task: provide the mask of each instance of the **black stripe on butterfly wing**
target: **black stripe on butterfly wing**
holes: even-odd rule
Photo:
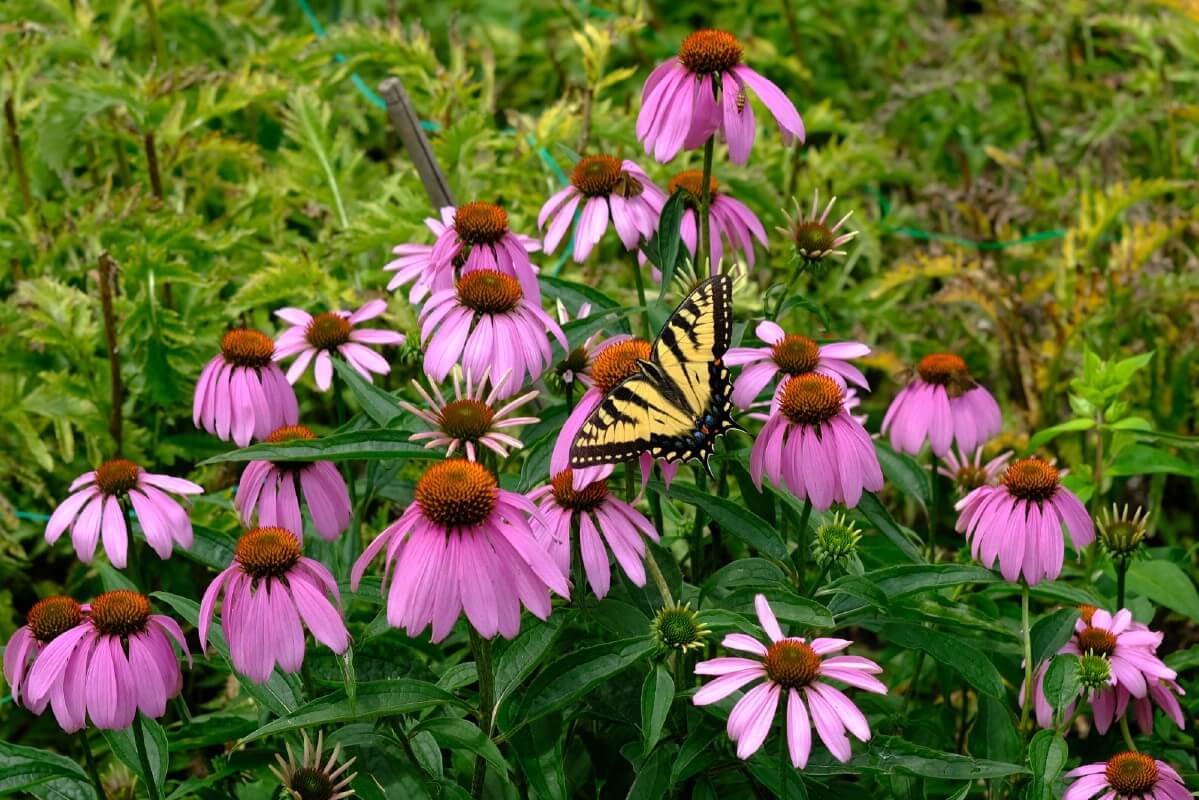
[[[680,304],[668,319],[651,348],[651,358],[661,366],[666,378],[677,390],[667,392],[694,416],[700,416],[708,407],[710,392],[706,384],[706,365],[724,355],[731,340],[731,315],[729,305],[733,285],[727,276],[719,275],[708,279],[695,288]]]
[[[646,374],[634,374],[613,388],[584,423],[571,448],[571,466],[580,467],[630,460],[652,449],[652,437],[659,432],[676,433],[691,426],[691,420],[681,414],[663,393],[655,381]]]

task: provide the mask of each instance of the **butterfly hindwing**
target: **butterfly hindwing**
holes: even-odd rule
[[[731,419],[731,389],[728,371],[722,360],[731,340],[731,279],[721,275],[706,280],[688,295],[668,319],[651,348],[650,359],[640,365],[642,369],[612,389],[580,429],[571,449],[571,466],[580,467],[627,461],[647,452],[670,461],[707,460],[715,438],[735,426]]]

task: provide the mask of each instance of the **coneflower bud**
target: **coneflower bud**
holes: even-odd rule
[[[1126,559],[1143,549],[1143,544],[1148,532],[1148,516],[1140,506],[1130,517],[1127,503],[1122,509],[1114,504],[1111,508],[1102,511],[1097,522],[1099,540],[1104,550],[1114,557]]]
[[[663,649],[685,651],[702,648],[710,630],[708,626],[700,621],[697,613],[691,609],[689,603],[679,605],[667,606],[659,610],[651,624],[651,634]]]
[[[854,555],[861,536],[860,530],[842,512],[835,512],[828,521],[820,525],[816,530],[814,553],[816,559],[822,566],[845,561]]]
[[[1077,676],[1081,686],[1086,690],[1099,690],[1109,686],[1111,679],[1111,664],[1108,658],[1102,655],[1090,653],[1081,656],[1078,661]]]

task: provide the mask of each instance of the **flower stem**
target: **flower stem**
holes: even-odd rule
[[[570,528],[570,545],[571,553],[570,570],[572,583],[571,590],[572,594],[571,599],[572,605],[577,609],[583,608],[584,594],[584,580],[580,536],[580,522],[577,513],[571,515]]]
[[[87,737],[86,728],[79,730],[78,734],[83,750],[87,770],[95,788],[99,798],[103,798],[106,796],[95,759]]]
[[[1023,644],[1025,668],[1024,694],[1020,725],[1021,732],[1026,730],[1031,710],[1034,704],[1033,666],[1031,640],[1030,607],[1030,588],[1026,582],[1021,582],[1021,605]]]
[[[783,305],[790,293],[800,273],[800,269],[794,269],[784,286],[775,305],[773,312],[768,318],[772,320],[777,321],[782,310]]]
[[[647,544],[645,558],[645,564],[647,571],[657,587],[663,601],[666,606],[673,606],[674,602],[673,597],[668,584],[664,575],[661,571],[651,550]]]
[[[710,247],[710,210],[711,198],[710,183],[712,170],[715,140],[715,134],[705,142],[704,150],[699,213],[699,234],[697,246],[696,271],[697,276],[701,274],[699,269],[706,267],[708,276],[713,274]]]
[[[491,642],[479,635],[472,626],[468,626],[471,648],[475,660],[479,686],[479,707],[481,727],[490,739],[493,731],[494,708],[494,678],[491,659]],[[486,760],[481,756],[477,756],[472,781],[471,797],[477,800],[483,796],[486,768]]]
[[[935,563],[936,559],[937,527],[942,514],[943,494],[937,469],[937,454],[930,449],[929,457],[930,481],[931,496],[930,501],[930,507],[927,512],[929,525],[927,548],[928,552],[927,557],[930,563]]]
[[[631,266],[642,318],[644,337],[651,342],[653,338],[642,273],[642,268],[638,260],[637,251],[633,251],[631,255]]]
[[[132,726],[135,743],[143,775],[145,779],[148,797],[152,800],[160,800],[161,793],[151,767],[144,737],[144,716],[139,712]]]
[[[798,588],[802,593],[808,561],[808,552],[810,548],[810,541],[808,525],[812,509],[812,503],[809,497],[805,502],[800,516],[798,530],[797,563],[797,578]]]
[[[703,559],[703,534],[705,515],[702,509],[697,504],[691,534],[691,542],[690,563],[692,580],[698,582]],[[696,466],[695,475],[697,488],[704,493],[708,493],[707,475],[700,468]]]
[[[1120,718],[1120,725],[1121,733],[1127,746],[1130,751],[1137,752],[1138,750],[1133,739],[1129,726],[1127,714]]]
[[[1117,576],[1117,596],[1116,611],[1125,608],[1126,583],[1126,575],[1129,561],[1127,556],[1122,556],[1117,558],[1115,564]]]

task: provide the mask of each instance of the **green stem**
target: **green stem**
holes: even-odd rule
[[[1091,499],[1090,508],[1092,518],[1096,517],[1101,505],[1104,451],[1103,430],[1104,419],[1102,409],[1096,414],[1096,433],[1095,460],[1093,472],[1093,490]]]
[[[649,341],[653,340],[652,330],[647,303],[642,273],[642,269],[637,256],[637,250],[631,254],[631,266],[642,318],[644,337]]]
[[[783,305],[800,273],[800,269],[795,269],[788,280],[779,296],[779,298],[775,305],[773,313],[769,317],[770,320],[777,321],[781,313]]]
[[[816,581],[812,586],[809,595],[810,597],[814,597],[816,593],[822,585],[829,572],[833,562],[830,561],[822,567],[820,572]]]
[[[475,661],[478,674],[480,725],[490,739],[493,731],[494,681],[492,666],[490,641],[481,637],[472,627],[468,625],[471,648]],[[475,763],[472,784],[471,796],[477,800],[482,799],[486,772],[486,761],[482,756],[478,756]]]
[[[1126,715],[1120,719],[1120,725],[1121,733],[1127,746],[1130,751],[1137,752],[1138,750],[1133,739],[1128,722],[1128,716]]]
[[[1120,556],[1115,563],[1117,575],[1117,598],[1116,611],[1125,608],[1126,581],[1126,575],[1128,567],[1128,556]]]
[[[943,513],[943,493],[941,489],[940,476],[937,471],[938,461],[936,454],[930,449],[929,458],[931,499],[928,514],[929,529],[927,546],[928,550],[927,557],[930,563],[936,563],[936,550],[938,522]]]
[[[1021,582],[1021,604],[1022,626],[1025,673],[1023,706],[1021,715],[1020,728],[1022,732],[1026,731],[1034,700],[1033,661],[1032,657],[1030,611],[1030,590],[1027,582]]]
[[[667,582],[656,561],[651,549],[647,545],[645,557],[645,564],[647,571],[657,587],[663,601],[666,606],[673,606],[674,602],[673,597]]]
[[[787,741],[788,737],[784,735],[778,736],[780,744],[779,749],[779,776],[780,796],[785,800],[788,796],[789,770],[789,754]]]
[[[810,541],[808,525],[812,509],[812,503],[810,499],[806,499],[801,514],[798,529],[797,566],[797,579],[798,587],[802,593],[808,561],[808,552],[810,548]]]
[[[87,737],[86,728],[82,728],[78,733],[84,754],[87,769],[97,793],[98,798],[104,798],[106,796],[95,759]]]
[[[574,397],[574,384],[573,381],[565,384],[565,392],[567,411],[568,416],[572,411],[573,412],[575,404]]]
[[[144,717],[139,713],[132,726],[135,743],[143,775],[145,779],[148,797],[152,800],[160,800],[161,794],[159,787],[156,782],[150,763],[144,737]]]
[[[352,514],[349,529],[342,544],[343,571],[348,573],[356,557],[359,544],[361,520],[361,514],[358,503],[356,482],[351,461],[345,461],[342,466],[343,476],[347,485]],[[349,422],[350,418],[349,406],[343,393],[350,390],[341,383],[334,390],[337,430],[339,430]],[[303,534],[299,530],[296,534]]]
[[[572,514],[570,526],[570,546],[571,550],[572,604],[576,609],[582,609],[584,602],[585,584],[581,552],[580,533],[580,523],[577,514]]]
[[[700,268],[706,267],[708,276],[713,274],[710,249],[710,213],[711,193],[710,189],[715,141],[714,134],[706,143],[704,149],[700,204],[699,205],[699,235],[697,244],[696,273],[700,275]]]
[[[696,505],[691,537],[691,544],[690,561],[692,580],[698,582],[703,559],[703,529],[705,518],[704,511]],[[696,483],[699,491],[706,494],[708,490],[707,481],[707,475],[697,466],[695,470]]]

